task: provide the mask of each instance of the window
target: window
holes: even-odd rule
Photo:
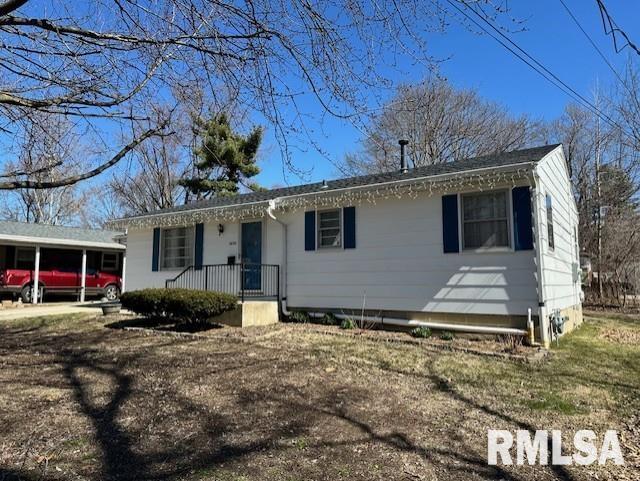
[[[35,269],[35,249],[25,248],[17,248],[16,251],[15,265],[16,269],[23,269],[30,270]]]
[[[161,233],[161,269],[177,269],[187,267],[193,263],[194,239],[194,231],[193,227],[182,227],[178,228],[163,229]]]
[[[318,248],[341,247],[341,235],[342,225],[341,212],[340,208],[335,210],[323,211],[318,211]]]
[[[111,252],[102,252],[102,265],[101,269],[104,271],[116,271],[118,266],[118,254]]]
[[[546,197],[546,205],[547,221],[548,245],[549,249],[553,250],[555,246],[554,236],[553,219],[553,213],[552,200],[551,196],[547,194]]]
[[[495,192],[467,194],[462,196],[462,213],[463,249],[473,249],[509,246],[509,229],[507,199],[507,191],[497,191]]]

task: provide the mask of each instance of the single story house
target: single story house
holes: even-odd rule
[[[582,321],[578,237],[578,217],[562,145],[545,146],[411,169],[404,164],[397,171],[355,177],[213,199],[121,219],[113,226],[127,230],[127,284],[130,289],[177,286],[226,291],[246,296],[272,297],[280,300],[283,311],[300,310],[315,313],[330,311],[339,315],[367,316],[373,322],[487,333],[531,333],[532,341],[548,345],[555,331],[568,330]]]
[[[116,294],[125,287],[126,246],[124,232],[8,221],[0,221],[0,294],[15,296],[19,295],[28,302],[38,303],[43,295],[48,298],[50,294],[76,294],[81,302],[89,295],[107,295],[106,289]],[[35,285],[39,285],[40,289],[31,289]]]

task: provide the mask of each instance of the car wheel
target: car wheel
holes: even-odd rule
[[[109,285],[105,287],[104,291],[104,295],[108,301],[112,301],[116,300],[119,296],[119,291],[116,285]]]
[[[23,303],[27,303],[28,304],[32,302],[32,287],[31,285],[27,285],[22,288],[21,293],[21,298]]]

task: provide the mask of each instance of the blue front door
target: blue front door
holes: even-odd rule
[[[251,222],[242,224],[241,235],[241,255],[243,263],[245,266],[242,276],[243,288],[246,290],[261,290],[261,284],[262,245],[262,222]]]

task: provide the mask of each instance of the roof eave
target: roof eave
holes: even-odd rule
[[[455,172],[396,180],[388,182],[345,187],[290,195],[275,198],[252,202],[222,206],[214,206],[180,210],[181,211],[164,212],[160,211],[137,216],[118,219],[108,222],[109,228],[124,228],[141,220],[150,220],[150,219],[193,214],[199,212],[219,211],[236,209],[240,210],[262,206],[268,207],[271,201],[278,200],[284,201],[301,197],[330,195],[346,191],[373,190],[382,187],[418,184],[428,181],[437,182],[444,182],[448,179],[456,177],[466,177],[476,175],[480,175],[484,172],[494,172],[499,173],[515,171],[525,168],[529,171],[533,169],[538,161],[529,161],[499,166],[486,167],[477,169],[471,169],[459,172]]]
[[[127,246],[115,242],[111,243],[107,242],[91,241],[85,241],[69,239],[55,238],[47,238],[32,236],[25,236],[4,234],[0,234],[0,241],[7,244],[24,245],[65,246],[63,247],[78,248],[109,249],[110,250],[125,250]]]

